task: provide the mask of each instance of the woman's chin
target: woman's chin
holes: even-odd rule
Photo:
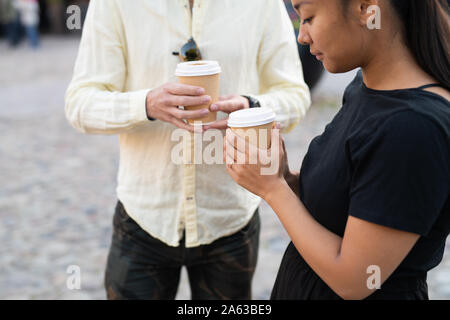
[[[325,59],[322,62],[324,67],[329,73],[336,74],[349,72],[353,70],[358,67],[352,66],[346,66],[328,61],[329,60]]]

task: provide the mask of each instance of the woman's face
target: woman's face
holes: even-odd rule
[[[342,4],[343,0],[292,0],[293,5],[300,17],[300,27],[298,41],[302,44],[309,44],[311,53],[321,60],[325,68],[332,73],[341,73],[349,71],[359,67],[363,64],[363,58],[367,53],[368,48],[365,44],[365,38],[360,19],[356,14],[356,10],[349,10],[344,12]],[[351,0],[349,4],[354,9],[357,1]]]

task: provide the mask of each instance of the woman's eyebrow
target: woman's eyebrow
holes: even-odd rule
[[[300,8],[303,5],[308,4],[312,4],[312,2],[310,1],[300,1],[300,2],[294,5],[294,7],[298,12]]]

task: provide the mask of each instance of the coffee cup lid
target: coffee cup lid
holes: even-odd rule
[[[238,128],[243,128],[247,127],[258,126],[270,123],[275,121],[276,116],[272,109],[266,108],[252,108],[250,109],[245,109],[234,112],[229,115],[228,124],[229,127]]]
[[[177,76],[203,76],[216,74],[221,73],[221,69],[217,61],[210,61],[203,60],[199,61],[194,61],[179,63],[177,66],[175,74]]]

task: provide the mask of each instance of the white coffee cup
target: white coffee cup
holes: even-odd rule
[[[232,129],[238,135],[246,139],[249,143],[262,149],[269,149],[271,145],[271,138],[272,130],[275,125],[275,120],[276,116],[272,109],[266,108],[253,108],[249,109],[245,109],[234,112],[229,115],[228,123],[228,127]]]

